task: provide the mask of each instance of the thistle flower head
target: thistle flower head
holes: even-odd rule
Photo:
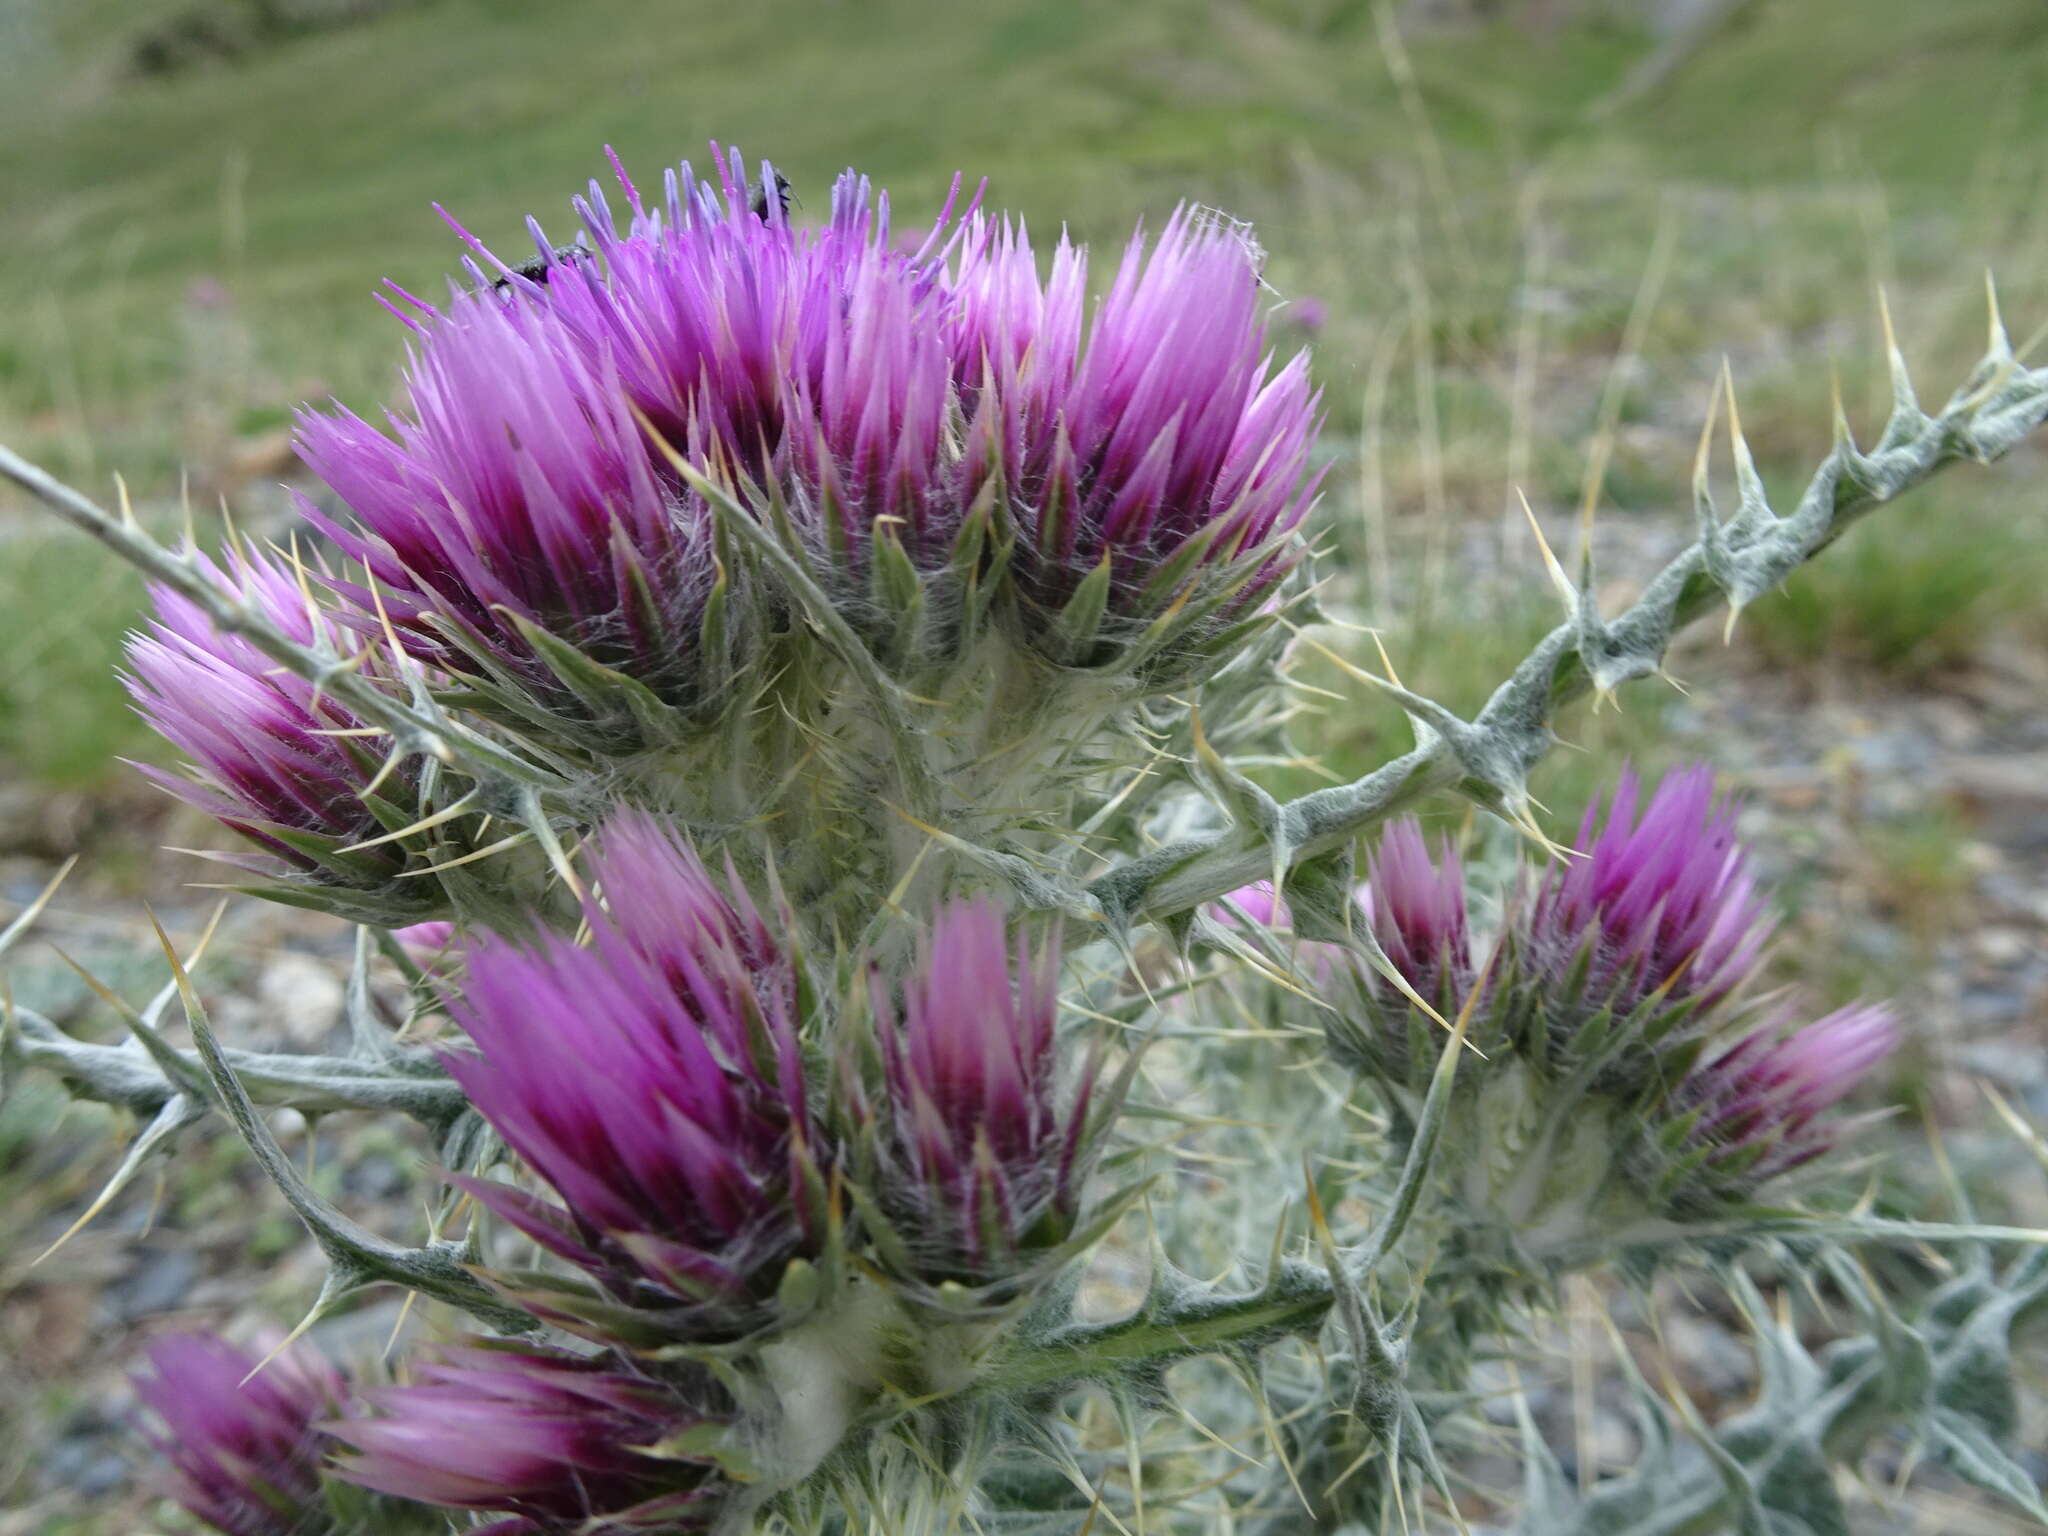
[[[1410,817],[1390,822],[1370,856],[1367,877],[1355,895],[1364,924],[1384,955],[1414,992],[1446,1018],[1458,1013],[1475,981],[1461,860],[1446,839],[1433,858],[1418,821]],[[1374,967],[1356,959],[1344,968],[1350,979],[1345,1001],[1328,1022],[1332,1044],[1353,1062],[1393,1082],[1408,1083],[1434,1060],[1442,1035],[1440,1025],[1414,1006],[1408,995]]]
[[[1091,1059],[1071,1092],[1063,1089],[1055,1033],[1058,1006],[1057,949],[1007,944],[1001,910],[983,901],[954,904],[940,912],[898,997],[879,974],[872,983],[887,1095],[882,1197],[926,1279],[985,1283],[1014,1275],[1035,1252],[1055,1247],[1071,1233],[1078,1217],[1096,1068]]]
[[[495,283],[472,261],[476,285],[437,309],[414,302],[417,343],[408,375],[411,411],[391,419],[392,437],[349,413],[301,418],[302,453],[353,512],[361,533],[309,514],[377,579],[394,618],[445,664],[504,669],[529,686],[559,696],[569,685],[533,627],[686,709],[716,701],[746,657],[732,650],[717,593],[729,575],[715,545],[715,514],[675,464],[730,488],[758,514],[777,504],[806,538],[826,574],[859,574],[871,540],[885,531],[925,567],[944,559],[967,504],[950,438],[950,371],[929,259],[896,251],[863,179],[842,177],[826,227],[798,231],[772,198],[759,208],[736,152],[707,184],[684,165],[667,179],[665,206],[650,209],[620,170],[632,217],[621,229],[597,183],[578,202],[589,253],[548,265],[544,281],[510,272]]]
[[[1624,1019],[1662,990],[1662,1006],[1705,1009],[1725,998],[1754,973],[1771,927],[1745,852],[1736,839],[1734,808],[1715,799],[1712,770],[1703,764],[1667,774],[1637,816],[1639,789],[1634,773],[1624,770],[1603,819],[1597,803],[1589,807],[1575,844],[1578,855],[1547,870],[1516,926],[1521,962],[1539,977],[1559,1031],[1604,1010]]]
[[[303,415],[298,435],[302,457],[352,511],[361,531],[333,523],[307,503],[301,510],[369,571],[392,621],[437,664],[467,672],[494,666],[559,704],[568,693],[529,630],[537,629],[651,688],[670,703],[694,704],[705,683],[698,659],[699,627],[716,579],[707,523],[658,472],[611,353],[592,351],[557,310],[489,289],[455,295],[425,322],[407,374],[411,412],[391,418],[392,437],[351,413]],[[550,288],[598,291],[579,263],[569,263]]]
[[[1390,824],[1370,856],[1367,880],[1359,888],[1357,900],[1382,951],[1421,996],[1442,1011],[1456,1012],[1473,974],[1462,863],[1447,839],[1441,842],[1434,861],[1418,821],[1405,817]],[[1383,978],[1376,978],[1377,986],[1391,993]]]
[[[560,1198],[559,1206],[498,1184],[464,1181],[481,1201],[551,1251],[592,1274],[618,1299],[659,1312],[668,1326],[693,1336],[730,1335],[752,1327],[790,1256],[815,1249],[820,1221],[812,1197],[818,1151],[798,1052],[795,967],[742,894],[727,895],[688,848],[651,816],[615,817],[598,839],[590,867],[599,893],[586,905],[590,948],[551,934],[523,945],[486,940],[464,953],[468,982],[455,1014],[479,1050],[449,1056],[448,1067],[486,1120]]]
[[[155,1341],[148,1352],[148,1374],[135,1377],[136,1394],[157,1423],[146,1431],[149,1444],[167,1463],[170,1495],[191,1514],[230,1536],[307,1536],[326,1529],[318,1474],[327,1440],[317,1427],[346,1399],[347,1386],[337,1371],[308,1351],[288,1351],[267,1362],[211,1334],[168,1335]]]
[[[1149,619],[1180,597],[1190,576],[1240,570],[1249,584],[1229,611],[1279,573],[1280,559],[1246,570],[1243,558],[1301,521],[1315,490],[1305,466],[1318,421],[1303,354],[1276,370],[1266,354],[1259,304],[1261,253],[1243,228],[1204,210],[1181,208],[1170,217],[1153,243],[1135,236],[1084,337],[1081,322],[1086,259],[1062,242],[1043,288],[1023,232],[983,222],[970,229],[957,285],[955,377],[980,426],[977,451],[1001,462],[1022,545],[1022,578],[1031,600],[1044,609],[1063,610],[1098,566],[1107,569],[1109,613],[1126,621]],[[1169,568],[1180,554],[1193,555],[1192,565]]]
[[[1899,1043],[1899,1028],[1891,1009],[1857,1004],[1786,1033],[1782,1017],[1754,1026],[1694,1066],[1658,1108],[1663,1155],[1651,1163],[1656,1188],[1679,1213],[1694,1215],[1747,1198],[1759,1186],[1825,1153],[1836,1143],[1842,1125],[1824,1115],[1887,1058]]]
[[[371,1490],[448,1508],[506,1514],[486,1528],[496,1536],[619,1536],[623,1533],[694,1530],[712,1523],[726,1488],[707,1463],[680,1450],[678,1437],[723,1423],[724,1397],[709,1380],[639,1375],[611,1357],[581,1357],[550,1350],[481,1345],[449,1348],[415,1367],[412,1384],[365,1393],[370,1410],[324,1426],[354,1451],[337,1464],[338,1475]]]
[[[360,728],[361,722],[303,678],[284,671],[246,639],[219,632],[196,603],[169,588],[152,589],[156,616],[127,640],[124,682],[137,710],[192,763],[196,777],[189,780],[144,767],[150,779],[303,871],[323,868],[294,834],[307,834],[339,848],[382,831],[362,796],[379,765],[358,739],[335,734]],[[222,565],[195,551],[190,556],[206,578],[301,644],[340,647],[331,620],[315,609],[295,576],[269,555],[235,549]],[[392,849],[364,862],[364,873],[402,864],[403,854]]]
[[[799,229],[760,190],[778,179],[766,163],[752,187],[737,151],[717,160],[713,182],[700,181],[686,162],[667,177],[665,206],[651,210],[621,174],[633,217],[622,233],[596,184],[578,207],[607,275],[547,293],[548,305],[595,352],[621,358],[620,383],[662,457],[679,453],[709,478],[780,499],[828,572],[860,568],[870,539],[884,529],[926,566],[942,557],[966,504],[949,444],[949,369],[934,278],[952,201],[920,247],[904,252],[891,240],[887,200],[849,170],[834,185],[828,222],[816,229]]]

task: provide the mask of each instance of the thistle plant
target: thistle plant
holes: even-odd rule
[[[240,837],[247,892],[358,925],[346,1055],[260,1054],[217,1039],[188,959],[165,939],[169,984],[110,1047],[9,1003],[0,1056],[147,1121],[96,1210],[174,1139],[225,1118],[330,1261],[308,1325],[378,1285],[417,1292],[436,1339],[351,1383],[302,1354],[257,1361],[215,1341],[160,1342],[142,1393],[185,1506],[228,1535],[467,1528],[524,1536],[712,1530],[1353,1530],[1451,1516],[1485,1428],[1474,1372],[1527,1349],[1577,1276],[1633,1285],[1674,1269],[1728,1293],[1771,1367],[1756,1405],[1715,1427],[1640,1382],[1644,1465],[1578,1498],[1522,1404],[1520,1523],[1528,1531],[1845,1530],[1830,1476],[1888,1434],[2043,1520],[2012,1447],[2013,1341],[2048,1315],[2040,1232],[1881,1218],[1853,1202],[1857,1117],[1909,1023],[1876,999],[1824,1016],[1763,986],[1773,910],[1706,767],[1643,788],[1624,769],[1568,849],[1541,835],[1526,785],[1562,707],[1656,672],[1675,629],[1725,603],[1733,616],[1864,515],[1957,460],[1996,460],[2048,417],[2048,374],[2016,359],[1995,316],[1984,362],[1936,414],[1919,407],[1894,346],[1895,409],[1867,450],[1845,426],[1794,508],[1772,508],[1729,410],[1739,504],[1724,515],[1698,476],[1696,541],[1615,616],[1550,558],[1566,615],[1469,720],[1382,676],[1415,725],[1415,747],[1354,781],[1281,802],[1253,775],[1288,743],[1291,647],[1349,598],[1311,568],[1320,400],[1271,312],[1251,231],[1192,206],[1137,234],[1097,299],[1086,252],[1062,239],[1050,255],[958,183],[930,229],[901,237],[885,196],[848,171],[814,227],[792,218],[777,171],[716,150],[709,177],[682,165],[646,196],[620,166],[574,201],[579,237],[515,265],[457,224],[460,272],[444,297],[385,296],[409,336],[404,399],[379,424],[334,407],[300,417],[301,455],[334,496],[282,550],[169,548],[0,448],[0,472],[150,576],[157,615],[130,643],[130,692],[190,769],[159,781]],[[420,1233],[371,1232],[301,1176],[262,1110],[405,1117],[430,1146],[438,1192]],[[1752,1277],[1790,1262],[1825,1280],[1856,1321],[1814,1357]],[[1408,810],[1454,799],[1540,846],[1517,865],[1425,835]],[[1161,1129],[1216,1132],[1228,1200],[1162,1153]],[[1868,1253],[1953,1253],[1948,1279],[1879,1285]]]

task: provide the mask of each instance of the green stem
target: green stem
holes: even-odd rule
[[[1200,1355],[1257,1348],[1281,1337],[1310,1335],[1320,1328],[1336,1298],[1328,1275],[1306,1264],[1285,1262],[1266,1286],[1253,1293],[1230,1294],[1201,1291],[1179,1295],[1168,1304],[1144,1308],[1126,1319],[1100,1324],[1073,1324],[1038,1338],[1017,1338],[985,1369],[973,1390],[976,1395],[1058,1388],[1127,1375],[1135,1370]]]

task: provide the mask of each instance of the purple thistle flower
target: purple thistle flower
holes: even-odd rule
[[[1000,422],[986,421],[970,438],[984,459],[999,457],[1024,543],[1026,587],[1042,607],[1062,607],[1088,572],[1107,560],[1121,613],[1167,560],[1195,539],[1208,539],[1198,564],[1207,569],[1228,567],[1301,521],[1317,488],[1305,465],[1317,425],[1318,398],[1309,387],[1305,353],[1274,372],[1258,315],[1260,253],[1243,229],[1205,211],[1182,208],[1173,213],[1150,248],[1135,236],[1084,340],[1081,316],[1086,259],[1061,242],[1050,282],[1041,289],[1024,232],[978,220],[969,230],[955,290],[962,312],[955,324],[955,377],[971,419],[993,398]],[[1276,559],[1253,585],[1254,592],[1280,572]],[[1160,607],[1179,593],[1154,594]]]
[[[1405,817],[1389,823],[1369,857],[1367,877],[1355,894],[1364,922],[1387,959],[1420,997],[1447,1019],[1459,1013],[1476,978],[1468,925],[1462,863],[1448,839],[1440,841],[1435,860],[1416,818]],[[1445,1035],[1440,1024],[1423,1013],[1385,975],[1359,959],[1348,965],[1350,1006],[1341,1006],[1328,1022],[1332,1046],[1357,1064],[1396,1083],[1416,1087],[1433,1065]]]
[[[808,354],[789,385],[788,415],[802,426],[788,437],[788,476],[807,521],[828,546],[845,550],[838,560],[859,570],[865,563],[864,545],[878,528],[886,528],[925,569],[942,563],[972,497],[948,442],[952,405],[950,360],[936,310],[904,258],[862,245],[827,284],[813,283],[799,308],[799,339]]]
[[[591,948],[548,934],[522,946],[487,939],[464,952],[469,981],[455,1013],[479,1052],[449,1055],[446,1065],[487,1121],[561,1199],[559,1206],[500,1184],[460,1179],[483,1203],[551,1251],[594,1276],[615,1298],[661,1313],[664,1326],[691,1336],[736,1335],[759,1322],[788,1259],[816,1252],[823,1233],[817,1193],[819,1151],[797,1041],[796,967],[743,894],[727,895],[675,835],[648,815],[625,813],[598,837],[590,867],[605,904],[586,903]]]
[[[468,232],[472,285],[439,309],[398,293],[417,339],[407,376],[411,407],[381,430],[347,412],[301,418],[301,453],[355,515],[357,530],[302,509],[373,576],[393,620],[426,658],[586,713],[594,707],[531,625],[682,708],[715,707],[748,658],[714,593],[728,575],[714,556],[716,515],[671,460],[731,489],[756,515],[779,506],[807,545],[826,584],[863,622],[876,623],[867,552],[877,537],[898,543],[919,571],[939,571],[952,559],[968,513],[999,483],[997,511],[1026,544],[1022,578],[1039,606],[1064,607],[1083,578],[1106,563],[1115,618],[1144,621],[1186,598],[1190,578],[1225,573],[1185,622],[1219,629],[1286,566],[1271,541],[1301,520],[1315,489],[1305,463],[1317,420],[1303,356],[1275,370],[1258,320],[1258,249],[1240,229],[1202,211],[1177,211],[1151,246],[1135,239],[1091,326],[1084,326],[1085,256],[1063,242],[1042,284],[1024,230],[954,209],[960,187],[914,250],[893,238],[886,199],[850,171],[836,183],[826,224],[798,230],[718,147],[715,180],[672,171],[655,207],[618,171],[631,217],[616,221],[598,184],[576,202],[587,244],[528,273],[505,268]],[[1159,591],[1146,584],[1180,552],[1189,554]],[[1061,642],[1092,650],[1093,633]]]
[[[408,376],[412,413],[391,418],[395,440],[349,413],[301,418],[301,453],[363,524],[359,535],[302,509],[377,578],[398,623],[447,666],[447,640],[547,691],[550,671],[508,614],[531,623],[685,708],[715,695],[738,659],[699,653],[707,606],[718,579],[709,509],[673,469],[670,453],[752,498],[779,496],[827,568],[859,567],[872,530],[886,527],[926,566],[941,560],[968,504],[949,437],[949,364],[934,277],[950,206],[918,253],[899,253],[889,240],[886,199],[875,209],[866,182],[848,173],[835,188],[831,223],[816,232],[793,229],[772,199],[756,213],[737,152],[718,161],[718,186],[698,181],[686,163],[667,177],[665,207],[649,210],[620,168],[632,217],[622,232],[596,183],[577,202],[591,253],[547,266],[544,282],[510,272],[495,284],[471,261],[478,287],[404,317],[419,335]]]
[[[412,414],[390,420],[395,440],[351,413],[301,416],[298,441],[303,458],[352,510],[364,532],[340,527],[304,501],[300,510],[374,577],[391,618],[437,664],[468,672],[489,661],[552,699],[564,691],[518,624],[524,620],[678,704],[694,704],[705,686],[697,655],[700,626],[716,578],[706,521],[682,504],[655,464],[612,355],[591,355],[558,310],[488,290],[457,295],[425,324],[407,372]],[[569,263],[549,291],[598,290],[584,263]]]
[[[898,998],[879,973],[871,981],[887,1092],[882,1195],[925,1278],[981,1284],[1014,1276],[1033,1253],[1058,1246],[1075,1228],[1088,1161],[1089,1109],[1100,1062],[1091,1057],[1070,1094],[1059,1085],[1057,949],[1007,945],[1001,912],[992,902],[959,902],[940,911]]]
[[[1667,773],[1637,817],[1635,775],[1624,769],[1604,816],[1598,802],[1588,806],[1575,843],[1579,857],[1552,865],[1508,920],[1518,982],[1533,1014],[1528,1022],[1552,1055],[1570,1054],[1581,1027],[1594,1020],[1633,1021],[1632,1032],[1647,1048],[1698,1036],[1710,1011],[1755,975],[1772,925],[1735,829],[1735,807],[1714,798],[1714,773],[1704,764]],[[1654,1051],[1630,1051],[1607,1070],[1638,1079],[1652,1067]]]
[[[667,179],[665,213],[650,212],[622,176],[634,218],[621,236],[596,186],[578,208],[609,269],[609,285],[587,284],[549,302],[596,348],[621,357],[624,388],[659,440],[712,477],[782,497],[828,573],[863,569],[865,544],[884,528],[925,568],[942,562],[973,494],[950,442],[950,359],[938,278],[960,182],[930,232],[911,250],[900,249],[891,237],[887,198],[849,170],[834,185],[829,219],[821,229],[798,230],[774,207],[756,212],[738,152],[718,160],[718,187],[698,182],[687,162]],[[773,185],[774,170],[762,165],[759,186]]]
[[[1652,1163],[1667,1201],[1687,1214],[1723,1203],[1745,1199],[1761,1185],[1829,1151],[1843,1127],[1823,1114],[1845,1097],[1898,1047],[1900,1033],[1894,1014],[1882,1005],[1858,1004],[1785,1034],[1781,1017],[1748,1030],[1726,1048],[1696,1064],[1658,1108],[1664,1157]]]
[[[124,682],[137,709],[198,771],[196,782],[143,766],[140,771],[159,785],[304,871],[324,867],[280,834],[307,833],[340,845],[378,836],[382,829],[361,796],[379,765],[355,740],[326,733],[358,728],[362,723],[304,679],[284,671],[245,638],[219,632],[198,605],[168,588],[155,587],[155,617],[127,640]],[[196,552],[193,557],[210,582],[255,606],[269,622],[300,644],[340,647],[331,618],[311,610],[301,585],[281,563],[263,554],[235,550],[224,567]],[[403,852],[391,848],[364,857],[364,874],[374,877],[380,866],[402,867]]]
[[[1565,1015],[1563,1029],[1604,1009],[1623,1019],[1664,987],[1668,1004],[1704,1009],[1726,998],[1754,974],[1772,926],[1735,830],[1735,808],[1716,802],[1712,770],[1703,764],[1667,773],[1637,818],[1638,780],[1624,769],[1603,821],[1598,803],[1589,806],[1574,846],[1581,855],[1548,869],[1515,926],[1522,960],[1551,990],[1551,1009]]]
[[[1391,822],[1370,856],[1367,881],[1360,886],[1357,900],[1383,952],[1422,997],[1448,1016],[1457,1012],[1473,979],[1462,864],[1448,838],[1439,841],[1440,862],[1433,861],[1418,821],[1411,817]],[[1372,978],[1386,996],[1395,995],[1383,978]]]
[[[609,1533],[693,1530],[711,1524],[727,1488],[705,1460],[683,1453],[676,1437],[723,1422],[724,1396],[708,1378],[669,1379],[631,1372],[615,1357],[588,1358],[539,1349],[480,1344],[446,1349],[416,1367],[414,1383],[364,1394],[375,1415],[361,1412],[323,1427],[354,1450],[335,1467],[342,1478],[378,1492],[449,1508],[511,1515],[487,1528],[494,1536],[602,1536]]]
[[[605,279],[547,288],[546,301],[591,354],[617,357],[620,384],[659,439],[693,461],[764,482],[784,432],[788,362],[795,343],[792,307],[801,286],[796,233],[776,207],[765,220],[754,215],[738,151],[725,158],[713,147],[718,186],[699,181],[687,161],[665,176],[665,208],[649,211],[628,179],[620,178],[633,212],[622,234],[596,181],[575,206],[605,267]]]
[[[1062,236],[1054,252],[1050,276],[1042,281],[1024,224],[980,214],[969,221],[949,287],[948,344],[963,418],[968,422],[969,482],[977,487],[994,474],[1019,475],[1057,432],[1080,354],[1085,325],[1087,254]],[[1025,495],[1024,486],[1014,486],[1013,495]]]
[[[339,1373],[310,1351],[287,1351],[258,1368],[261,1358],[210,1334],[186,1333],[160,1337],[148,1349],[148,1374],[134,1378],[138,1398],[159,1423],[145,1431],[150,1446],[169,1463],[169,1494],[190,1513],[230,1536],[306,1536],[328,1529],[318,1473],[327,1441],[317,1426],[347,1398],[347,1385]]]

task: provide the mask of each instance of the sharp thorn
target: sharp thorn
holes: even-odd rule
[[[421,818],[408,826],[337,850],[338,853],[352,853],[366,850],[406,838],[435,827],[469,812],[478,796],[477,790],[471,790],[455,802],[439,811]]]
[[[1693,488],[1696,518],[1704,538],[1717,538],[1719,525],[1714,512],[1710,490],[1710,457],[1711,445],[1717,425],[1723,391],[1718,382],[1710,397],[1709,410],[1705,418],[1696,451],[1693,472]],[[1724,358],[1723,371],[1725,377],[1728,366]]]
[[[1398,688],[1405,688],[1392,663],[1380,631],[1376,629],[1370,632],[1375,647],[1382,664],[1386,678]]]
[[[1894,417],[1910,417],[1919,415],[1919,408],[1905,359],[1898,343],[1886,290],[1880,285],[1878,293],[1880,316],[1892,387]]]
[[[1996,364],[2011,360],[2012,352],[2009,336],[2003,321],[1998,298],[1994,273],[1987,267],[1985,274],[1985,285],[1988,315],[1987,357]]]
[[[417,878],[435,874],[483,859],[527,840],[532,835],[523,828],[498,841],[452,860],[414,870],[403,871],[393,878],[399,879]]]
[[[1580,594],[1560,564],[1550,546],[1525,494],[1517,486],[1516,494],[1536,542],[1541,557],[1551,581],[1564,603],[1568,618],[1576,614]]]

